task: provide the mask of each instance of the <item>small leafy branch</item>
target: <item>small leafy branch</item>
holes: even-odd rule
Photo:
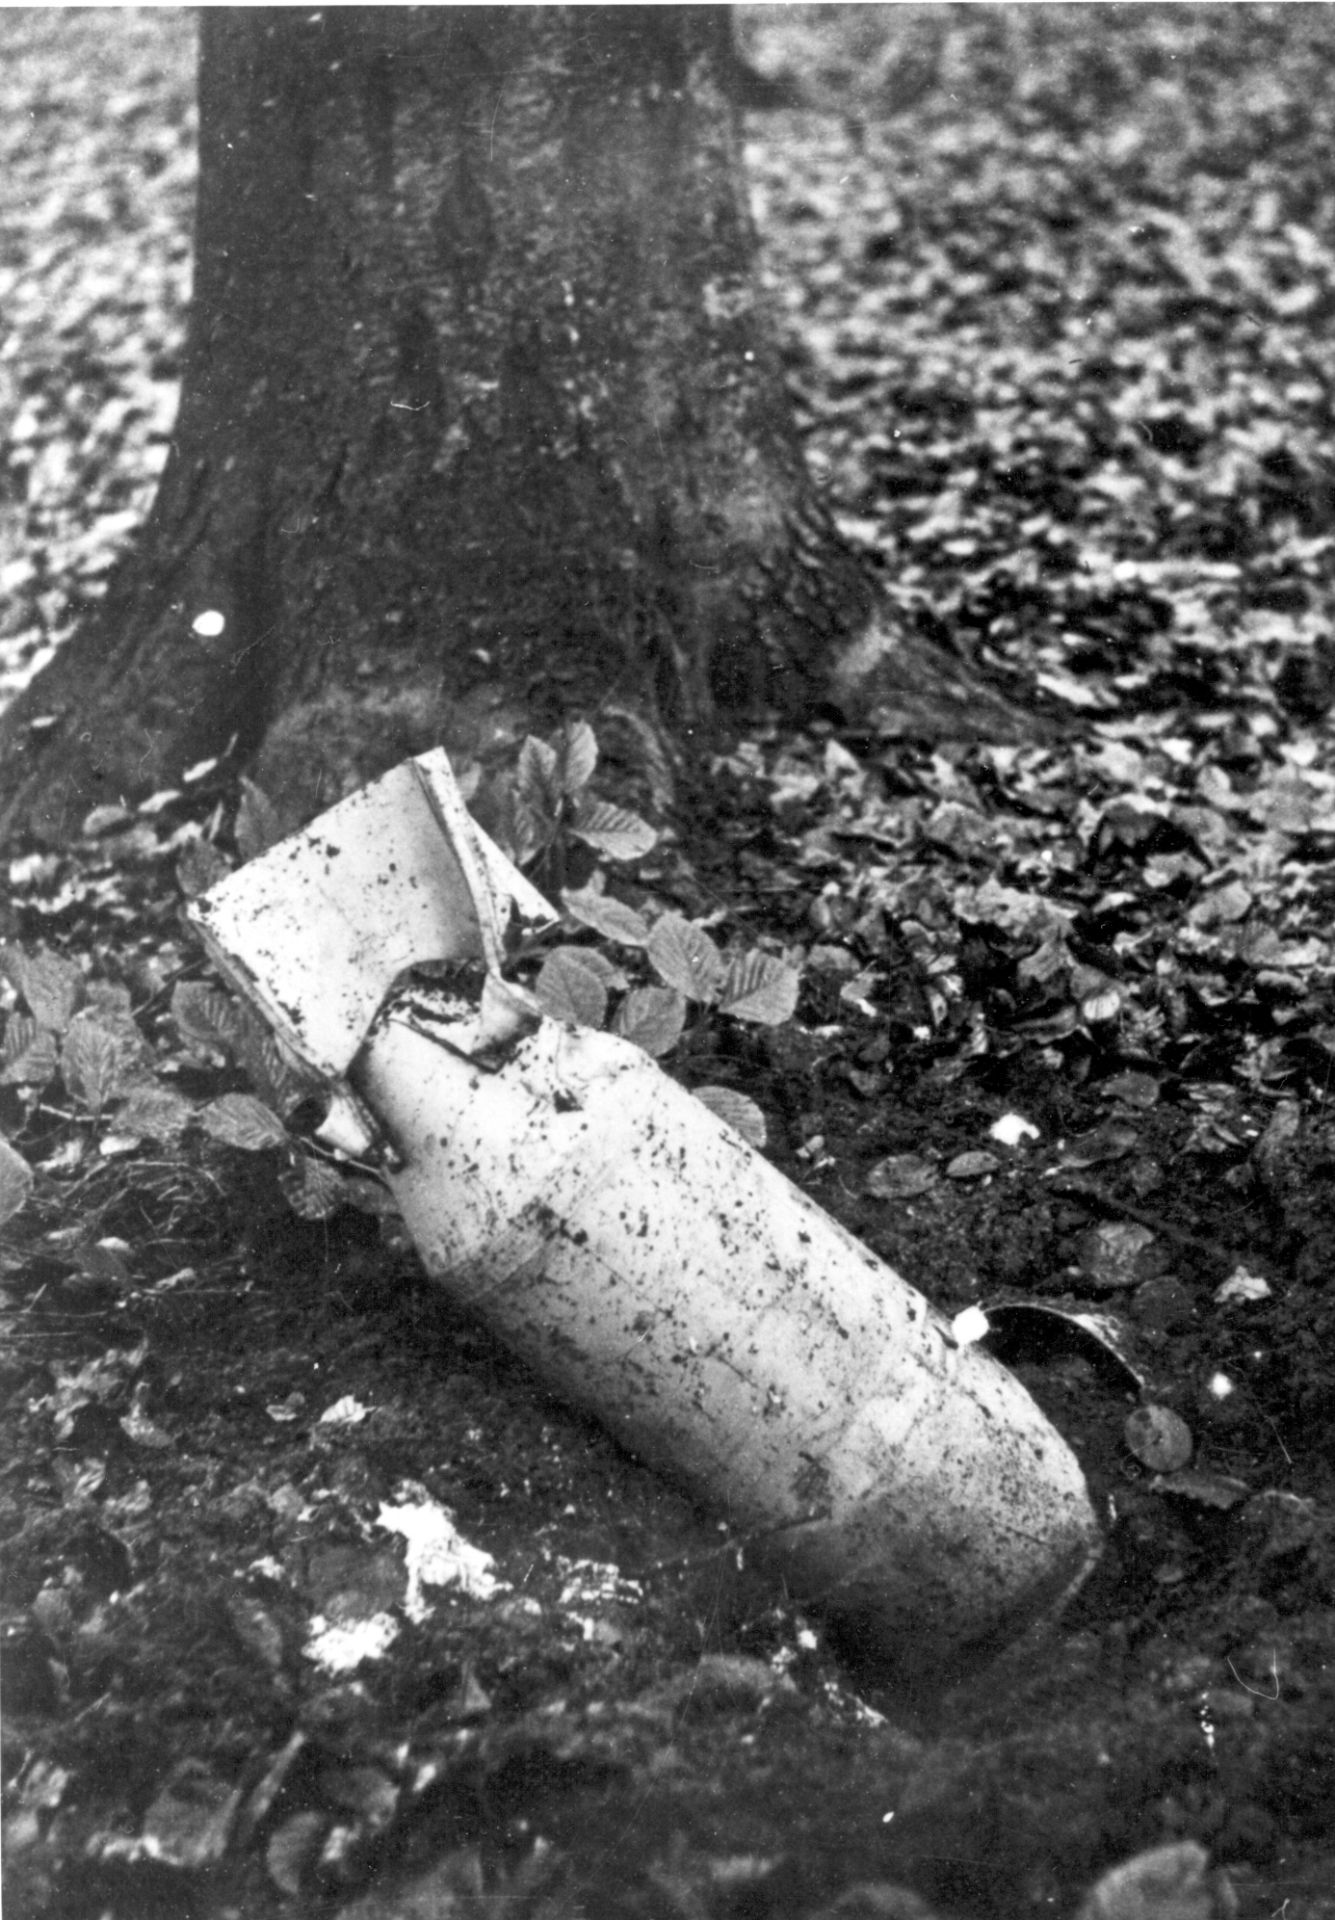
[[[320,1082],[273,1034],[257,1014],[223,990],[206,982],[180,982],[174,990],[170,1013],[186,1047],[207,1060],[229,1060],[247,1076],[255,1092],[235,1091],[222,1094],[198,1110],[197,1121],[208,1135],[227,1146],[252,1153],[277,1148],[283,1157],[277,1180],[288,1202],[299,1216],[309,1219],[327,1218],[348,1198],[343,1177],[335,1165],[311,1152],[288,1126],[298,1108],[320,1091]]]
[[[602,948],[565,942],[546,953],[532,987],[545,1012],[556,1019],[592,1028],[606,1027],[613,994],[622,994],[610,1021],[611,1029],[657,1058],[669,1053],[681,1038],[691,1005],[757,1025],[777,1026],[793,1016],[801,976],[786,962],[759,950],[725,956],[704,926],[670,910],[653,920],[593,885],[580,890],[563,890],[561,900],[567,925],[593,930],[604,942],[631,952],[626,966],[616,964]],[[753,1101],[724,1087],[697,1088],[697,1097],[756,1145],[764,1145],[766,1125]],[[633,985],[630,968],[642,976],[647,967],[657,979]]]
[[[499,819],[488,821],[488,830],[540,888],[554,895],[565,884],[575,842],[608,859],[621,862],[638,860],[655,848],[660,835],[641,815],[592,794],[589,786],[600,757],[596,737],[589,723],[576,720],[547,740],[530,735],[524,740],[513,772],[490,784],[489,799],[499,803]],[[241,775],[231,833],[242,862],[258,857],[284,837],[288,829],[279,810],[255,782]],[[201,837],[187,843],[178,861],[177,878],[187,897],[196,897],[227,876],[234,862],[209,839]],[[454,769],[463,794],[472,801],[482,782],[482,770],[475,761]]]
[[[793,1016],[799,983],[798,972],[781,960],[760,950],[725,956],[704,926],[670,910],[652,918],[606,891],[605,874],[597,867],[581,888],[565,886],[571,839],[617,863],[640,860],[656,846],[658,834],[641,816],[592,796],[588,787],[598,763],[597,739],[588,723],[579,720],[546,741],[529,736],[521,749],[512,787],[510,852],[562,907],[565,931],[594,933],[600,945],[565,941],[546,953],[532,986],[544,1010],[553,1018],[596,1029],[605,1027],[615,1000],[611,1029],[660,1059],[680,1041],[691,1006],[756,1024],[777,1026]],[[728,1088],[705,1087],[696,1095],[756,1145],[765,1143],[765,1119],[752,1101]]]
[[[593,795],[588,788],[598,763],[599,751],[593,728],[583,720],[569,723],[548,741],[528,735],[521,748],[511,790],[511,854],[541,888],[554,895],[565,885],[572,839],[614,861],[633,861],[651,852],[659,838],[654,828],[639,815]]]
[[[96,1121],[114,1105],[125,1105],[153,1085],[151,1052],[132,1015],[128,990],[114,984],[88,982],[74,963],[43,947],[31,953],[13,944],[0,949],[0,968],[20,999],[7,1016],[0,1052],[0,1087],[13,1089],[24,1123],[41,1114],[67,1121]],[[0,1223],[14,1215],[27,1201],[33,1182],[32,1168],[8,1141],[0,1143]],[[85,1149],[77,1140],[66,1159],[75,1165]],[[58,1088],[68,1104],[66,1109],[50,1105]],[[176,1097],[163,1089],[168,1107]]]
[[[0,966],[20,1001],[8,1014],[0,1047],[0,1086],[15,1089],[24,1123],[44,1116],[92,1130],[85,1139],[77,1135],[62,1151],[62,1166],[70,1171],[93,1147],[104,1160],[133,1152],[148,1142],[173,1149],[192,1128],[225,1145],[251,1151],[279,1147],[286,1158],[278,1179],[291,1205],[304,1217],[322,1217],[343,1201],[343,1182],[335,1168],[307,1151],[284,1123],[315,1088],[312,1078],[256,1015],[218,988],[203,982],[178,982],[170,1007],[189,1064],[233,1068],[245,1075],[256,1092],[232,1091],[198,1102],[171,1085],[168,1074],[184,1062],[155,1055],[134,1017],[128,989],[113,983],[88,981],[72,961],[49,949],[0,948]],[[33,1169],[15,1146],[0,1138],[0,1224],[25,1206],[33,1187]]]

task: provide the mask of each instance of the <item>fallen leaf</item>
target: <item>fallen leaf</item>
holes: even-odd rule
[[[1063,1165],[1075,1169],[1082,1169],[1125,1157],[1135,1148],[1139,1137],[1133,1129],[1115,1122],[1109,1122],[1096,1129],[1069,1141],[1061,1147],[1059,1157]]]
[[[104,1026],[93,1014],[84,1012],[72,1021],[65,1035],[61,1050],[61,1072],[70,1095],[78,1104],[96,1114],[114,1097],[127,1091],[129,1079],[141,1065],[135,1051],[127,1046],[123,1035]]]
[[[227,1093],[197,1110],[195,1118],[204,1131],[225,1145],[249,1152],[259,1151],[287,1143],[288,1134],[279,1117],[267,1106],[252,1095],[244,1093]]]
[[[795,1011],[800,983],[798,971],[759,949],[730,959],[718,990],[718,1009],[734,1018],[769,1026],[778,1025],[790,1019]]]
[[[970,1150],[954,1156],[947,1164],[944,1170],[947,1178],[958,1180],[966,1180],[982,1178],[999,1171],[1001,1163],[996,1156],[985,1150]]]
[[[242,796],[237,813],[234,830],[238,850],[243,861],[255,859],[279,843],[284,836],[283,824],[273,803],[254,781],[242,775],[239,782]]]
[[[368,1417],[370,1410],[353,1395],[344,1395],[327,1407],[319,1417],[318,1424],[336,1427],[355,1427]]]
[[[694,1096],[718,1118],[731,1127],[751,1146],[758,1150],[766,1146],[767,1128],[763,1111],[747,1096],[727,1087],[707,1085],[693,1089]]]
[[[755,1656],[717,1653],[704,1655],[698,1662],[655,1690],[658,1697],[683,1713],[719,1713],[742,1710],[758,1711],[770,1705],[778,1696],[796,1696],[796,1685],[789,1675]]]
[[[1138,1854],[1105,1873],[1082,1901],[1075,1920],[1233,1920],[1238,1905],[1225,1875],[1208,1870],[1209,1855],[1197,1842],[1188,1840],[1169,1843]]]
[[[0,1136],[0,1226],[16,1215],[26,1204],[32,1189],[34,1178],[33,1171],[24,1157]]]
[[[332,1621],[319,1613],[312,1617],[303,1651],[306,1658],[333,1674],[350,1674],[367,1662],[380,1660],[397,1639],[401,1630],[392,1613],[381,1611]]]
[[[1239,1523],[1246,1528],[1256,1543],[1256,1550],[1263,1559],[1273,1559],[1305,1548],[1317,1538],[1320,1515],[1315,1501],[1287,1490],[1268,1488],[1257,1493],[1248,1501],[1239,1516]]]
[[[365,1764],[327,1769],[320,1777],[319,1784],[324,1796],[330,1803],[356,1815],[367,1834],[382,1834],[393,1822],[400,1796],[400,1789],[381,1768]]]
[[[570,830],[576,837],[614,861],[635,861],[653,850],[660,836],[639,814],[581,793],[576,802]]]
[[[1146,1110],[1157,1104],[1160,1094],[1159,1081],[1153,1074],[1137,1071],[1129,1071],[1100,1082],[1097,1091],[1101,1097],[1112,1099],[1132,1108]]]
[[[29,1013],[39,1026],[57,1034],[64,1032],[84,998],[84,979],[78,967],[49,948],[39,947],[31,951],[12,944],[0,947],[0,970],[6,973],[27,1004]]]
[[[1191,1500],[1197,1504],[1228,1510],[1246,1500],[1251,1490],[1245,1482],[1230,1476],[1193,1470],[1183,1470],[1178,1472],[1156,1474],[1149,1483],[1152,1490]]]
[[[5,1031],[3,1049],[3,1068],[0,1072],[0,1084],[44,1087],[55,1077],[59,1063],[59,1049],[56,1035],[42,1026],[30,1015],[15,1012],[10,1015]]]
[[[197,837],[188,841],[178,856],[176,866],[176,877],[182,892],[187,899],[198,898],[227,877],[232,868],[226,856],[208,840]]]
[[[931,1162],[916,1154],[889,1155],[870,1169],[863,1182],[863,1191],[873,1197],[885,1199],[906,1199],[925,1193],[938,1182],[937,1170]]]
[[[324,1220],[336,1213],[344,1203],[344,1180],[335,1166],[313,1154],[301,1152],[294,1156],[292,1164],[278,1171],[278,1184],[293,1211],[301,1218],[309,1220]]]
[[[1253,1302],[1270,1297],[1273,1290],[1264,1277],[1251,1272],[1240,1264],[1216,1290],[1213,1297],[1217,1304],[1231,1304]]]
[[[152,1421],[145,1411],[145,1403],[149,1389],[146,1382],[141,1381],[135,1386],[129,1411],[119,1419],[120,1428],[135,1444],[159,1451],[163,1451],[173,1446],[172,1436]]]
[[[281,1671],[284,1655],[284,1638],[280,1627],[271,1613],[260,1601],[245,1593],[236,1593],[228,1597],[227,1610],[232,1626],[242,1646],[274,1673]]]
[[[147,1082],[134,1088],[114,1112],[113,1123],[118,1135],[136,1142],[146,1138],[158,1142],[170,1143],[178,1140],[196,1113],[194,1104],[173,1089],[153,1082]]]
[[[306,1870],[313,1864],[324,1832],[329,1823],[327,1814],[313,1810],[306,1810],[292,1815],[279,1826],[270,1837],[265,1850],[265,1861],[269,1876],[282,1893],[295,1898],[301,1891]]]
[[[225,1854],[242,1795],[241,1790],[219,1779],[202,1760],[190,1759],[179,1765],[150,1805],[140,1835],[140,1856],[173,1868],[195,1872],[216,1864]]]
[[[425,1586],[456,1587],[473,1599],[488,1599],[504,1588],[493,1572],[495,1563],[491,1555],[471,1545],[459,1533],[449,1512],[426,1497],[413,1497],[396,1506],[382,1502],[376,1524],[403,1537],[407,1544],[407,1588],[403,1605],[408,1618],[417,1623],[427,1618],[431,1610],[422,1592]]]
[[[1146,1226],[1130,1222],[1105,1222],[1092,1227],[1081,1234],[1078,1244],[1077,1259],[1081,1274],[1087,1285],[1098,1291],[1110,1291],[1134,1287],[1154,1274],[1158,1263],[1150,1258],[1158,1244],[1156,1234]]]

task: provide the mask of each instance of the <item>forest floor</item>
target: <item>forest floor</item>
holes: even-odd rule
[[[70,848],[9,859],[0,1185],[5,1446],[0,1471],[8,1916],[280,1915],[806,1920],[827,1912],[952,1920],[1071,1920],[1099,1875],[1152,1846],[1199,1841],[1215,1879],[1179,1851],[1176,1888],[1106,1888],[1088,1920],[1335,1918],[1335,750],[1335,526],[1330,333],[1335,314],[1335,37],[1326,8],[779,8],[749,24],[766,65],[790,64],[828,105],[747,119],[747,164],[812,456],[850,532],[878,548],[902,618],[963,639],[1005,685],[1036,688],[1051,723],[1041,744],[929,743],[825,726],[746,740],[719,760],[708,808],[610,887],[647,914],[673,909],[803,969],[795,1018],[749,1025],[695,1007],[667,1070],[745,1092],[761,1109],[775,1163],[951,1315],[982,1305],[993,1341],[1079,1453],[1108,1534],[1100,1566],[1050,1641],[910,1706],[843,1662],[823,1627],[758,1578],[729,1534],[558,1404],[424,1279],[399,1224],[303,1189],[290,1150],[215,1120],[247,1083],[178,997],[205,969],[180,921],[180,890],[234,833],[235,793],[217,768],[133,811],[99,808]],[[3,685],[13,687],[74,624],[151,495],[169,430],[189,273],[193,25],[184,14],[25,12],[0,21],[0,236],[8,422],[0,521]],[[408,1610],[393,1502],[438,1506],[492,1562]],[[338,1634],[379,1623],[384,1644],[341,1669]]]

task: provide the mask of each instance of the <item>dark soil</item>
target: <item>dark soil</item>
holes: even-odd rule
[[[826,725],[738,743],[682,831],[612,889],[803,965],[797,1018],[769,1028],[695,1014],[668,1070],[755,1100],[777,1165],[950,1313],[984,1304],[995,1344],[1078,1451],[1108,1533],[1102,1563],[1057,1630],[928,1697],[895,1692],[749,1564],[746,1545],[561,1407],[423,1278],[399,1223],[350,1206],[313,1220],[292,1211],[284,1151],[242,1151],[191,1122],[132,1139],[111,1066],[73,1048],[67,1012],[45,1076],[31,1065],[33,993],[11,967],[0,1125],[37,1175],[2,1258],[7,1434],[0,1490],[9,1915],[628,1916],[657,1920],[810,1920],[826,1910],[977,1920],[1073,1915],[1102,1871],[1164,1841],[1200,1841],[1246,1920],[1335,1917],[1335,1246],[1331,899],[1335,892],[1329,318],[1335,310],[1335,38],[1324,8],[783,8],[749,23],[760,63],[799,70],[823,109],[751,116],[747,159],[812,451],[851,530],[880,547],[901,617],[960,636],[1003,682],[1036,675],[1051,728],[1041,747],[939,746]],[[4,21],[6,356],[21,427],[10,433],[5,673],[15,681],[67,630],[153,486],[160,386],[174,378],[190,205],[190,22],[181,14],[28,14]],[[173,983],[204,968],[180,924],[176,866],[237,837],[235,783],[220,768],[130,814],[102,808],[63,855],[15,853],[0,932],[78,964],[93,1023],[193,1109],[246,1080],[168,1018]],[[408,1489],[447,1508],[504,1585],[489,1595],[435,1587],[424,1619],[406,1612],[402,1544],[376,1517]],[[361,1623],[388,1616],[393,1644],[344,1673],[320,1664],[312,1621]],[[1229,1893],[1198,1891],[1097,1909],[1101,1920],[1209,1920]],[[1186,1467],[1127,1443],[1137,1406],[1176,1412],[1193,1442]]]

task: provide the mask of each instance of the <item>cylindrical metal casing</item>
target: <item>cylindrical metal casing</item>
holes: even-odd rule
[[[375,1026],[352,1079],[406,1158],[390,1182],[428,1270],[490,1325],[556,1393],[594,1414],[636,1455],[671,1474],[733,1526],[803,1602],[843,1619],[890,1664],[928,1671],[1006,1639],[1053,1612],[1094,1563],[1099,1535],[1079,1464],[1019,1381],[982,1349],[954,1343],[947,1323],[929,1303],[628,1041],[545,1019],[492,1068],[393,1014]]]

